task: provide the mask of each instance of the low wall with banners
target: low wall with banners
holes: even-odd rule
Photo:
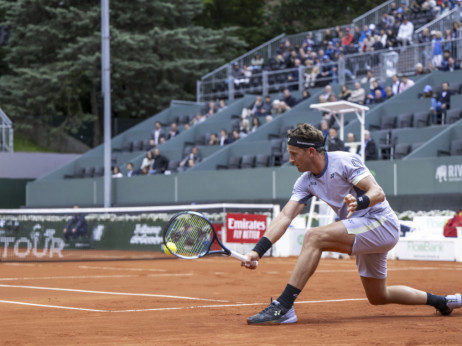
[[[86,218],[88,226],[86,234],[76,238],[64,239],[63,231],[70,217],[66,216],[36,216],[32,215],[19,217],[9,216],[0,216],[0,261],[19,260],[46,260],[87,259],[127,257],[137,257],[137,252],[155,253],[161,251],[162,237],[162,231],[170,216],[160,214],[152,215],[147,214],[138,216],[128,215],[96,215],[88,214]],[[108,250],[120,252],[110,254]]]

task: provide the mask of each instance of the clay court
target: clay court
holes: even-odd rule
[[[268,305],[270,297],[276,298],[284,287],[296,258],[265,258],[256,272],[241,268],[238,262],[230,258],[210,257],[196,260],[161,259],[157,260],[38,263],[2,263],[0,280],[1,338],[1,345],[72,345],[76,344],[101,345],[165,345],[169,344],[200,345],[222,344],[226,345],[337,344],[350,345],[373,344],[461,344],[462,310],[457,310],[449,317],[437,316],[433,308],[418,306],[372,306],[366,301],[353,259],[323,259],[316,273],[296,302],[295,308],[300,322],[292,325],[266,326],[248,326],[245,319]],[[389,261],[389,284],[404,284],[439,294],[450,294],[462,291],[462,264],[454,262],[433,262]]]

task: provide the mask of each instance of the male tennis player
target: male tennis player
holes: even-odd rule
[[[453,309],[462,307],[461,294],[438,296],[405,286],[386,286],[387,268],[387,252],[394,247],[399,238],[399,225],[396,216],[386,200],[382,189],[357,155],[346,152],[325,152],[323,133],[309,124],[301,124],[289,132],[287,144],[291,162],[303,173],[296,182],[290,199],[281,212],[271,223],[263,236],[252,251],[246,255],[248,261],[242,264],[251,270],[256,268],[249,262],[261,259],[266,251],[284,234],[291,222],[304,208],[307,202],[312,196],[316,196],[331,206],[340,220],[331,224],[308,230],[304,238],[302,250],[286,287],[280,297],[259,313],[247,319],[248,324],[270,324],[293,323],[297,321],[293,305],[295,300],[316,269],[323,251],[333,251],[355,255],[358,271],[369,302],[375,305],[388,304],[431,305],[443,315],[449,315]]]

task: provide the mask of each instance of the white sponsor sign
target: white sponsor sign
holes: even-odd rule
[[[395,248],[395,255],[397,259],[408,260],[421,260],[444,261],[455,261],[455,243],[454,239],[434,240],[416,240],[401,238]]]
[[[441,165],[436,168],[435,177],[435,181],[436,179],[439,183],[448,182],[457,182],[462,181],[462,164],[458,164],[456,165]]]
[[[130,244],[156,245],[162,244],[162,235],[161,237],[162,228],[159,226],[149,226],[145,224],[136,224],[135,230],[133,235],[130,240]]]

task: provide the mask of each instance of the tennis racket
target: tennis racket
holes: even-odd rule
[[[242,262],[247,260],[245,256],[235,252],[226,248],[219,239],[213,226],[209,220],[201,214],[193,211],[186,211],[178,213],[171,218],[166,227],[163,234],[163,238],[164,246],[174,255],[180,258],[187,259],[196,259],[208,255],[219,255],[230,256]],[[221,246],[222,250],[211,251],[212,244],[216,241]],[[255,261],[254,265],[257,266],[259,262]]]

